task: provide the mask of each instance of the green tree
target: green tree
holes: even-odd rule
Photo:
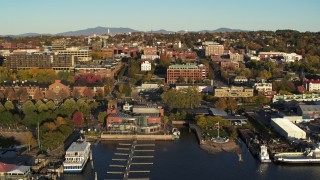
[[[197,115],[195,118],[197,125],[203,129],[203,128],[207,126],[207,122],[205,117],[202,115]]]
[[[106,113],[108,112],[103,111],[101,112],[99,112],[98,116],[98,120],[100,123],[104,123],[108,114]]]
[[[24,114],[27,115],[31,114],[35,112],[37,108],[36,107],[31,100],[28,101],[23,104],[23,105],[22,109]]]
[[[46,104],[49,110],[53,111],[54,109],[55,111],[56,106],[53,101],[48,101]]]
[[[6,109],[2,104],[0,101],[0,113],[4,112]]]
[[[215,103],[215,107],[220,110],[225,110],[227,107],[227,103],[225,98],[219,98],[219,100]]]
[[[6,101],[4,105],[4,107],[7,109],[5,110],[12,111],[14,110],[14,103],[13,105],[12,101]]]

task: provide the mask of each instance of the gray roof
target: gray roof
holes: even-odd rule
[[[307,111],[320,111],[320,105],[299,105],[299,109],[300,108],[302,112]]]
[[[223,119],[231,121],[236,121],[239,120],[237,121],[246,120],[248,119],[244,116],[224,116]]]
[[[77,152],[84,151],[89,144],[90,147],[90,143],[88,142],[73,142],[69,148],[68,148],[67,152]]]
[[[228,116],[228,115],[224,110],[220,110],[216,108],[210,108],[209,111],[213,114],[211,115],[219,116],[223,116],[221,117]]]

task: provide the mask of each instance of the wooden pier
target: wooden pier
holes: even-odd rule
[[[151,171],[147,169],[144,169],[148,166],[153,165],[153,162],[150,162],[150,159],[154,158],[154,156],[149,154],[141,154],[144,153],[152,153],[156,150],[149,148],[152,148],[156,145],[152,143],[149,144],[145,143],[138,143],[138,141],[133,139],[132,143],[119,143],[119,147],[117,147],[117,152],[113,153],[116,157],[112,159],[113,163],[108,166],[114,169],[110,170],[109,171],[108,169],[107,174],[111,176],[121,176],[120,180],[121,179],[128,180],[130,179],[135,180],[133,179],[140,180],[146,180],[150,178],[148,177],[136,178],[130,178],[129,176],[133,174],[144,175],[144,176],[150,173]],[[141,161],[136,162],[136,159],[149,159],[149,161],[147,162],[139,162]],[[142,167],[144,168],[142,169],[132,169],[133,166]],[[122,162],[122,164],[118,163]]]

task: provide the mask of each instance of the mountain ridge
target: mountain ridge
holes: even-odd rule
[[[69,31],[54,34],[46,33],[32,33],[34,32],[20,34],[18,35],[0,35],[1,36],[18,36],[22,37],[33,36],[47,35],[58,36],[78,36],[83,35],[87,36],[96,34],[97,35],[107,34],[109,31],[111,34],[124,33],[134,32],[159,33],[166,34],[173,33],[177,33],[196,32],[203,33],[210,32],[208,33],[215,32],[241,32],[246,30],[237,29],[225,28],[219,28],[214,30],[210,30],[190,31],[184,30],[176,31],[172,31],[164,29],[155,30],[147,31],[142,31],[126,27],[104,27],[98,26],[93,28],[88,28],[79,30]]]

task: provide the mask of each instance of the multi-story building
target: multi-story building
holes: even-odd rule
[[[306,90],[311,92],[320,91],[320,81],[319,79],[315,80],[311,79],[312,80],[307,80],[304,82]]]
[[[5,62],[5,66],[10,69],[26,69],[33,68],[50,69],[51,67],[51,56],[43,54],[35,54],[29,55],[23,54],[25,55],[11,55],[7,57]]]
[[[14,69],[14,70],[34,68],[47,69],[53,69],[57,71],[65,70],[68,71],[73,69],[74,65],[74,61],[72,56],[56,55],[41,54],[37,54],[33,53],[35,54],[19,54],[7,56],[5,63],[5,66],[9,69]]]
[[[69,43],[67,39],[58,39],[53,41],[52,42],[52,49],[53,51],[66,50],[67,46],[68,48]]]
[[[151,71],[151,63],[147,61],[143,61],[145,62],[141,63],[141,71]]]
[[[224,87],[220,88],[215,88],[214,91],[214,96],[217,97],[253,97],[253,90],[252,88],[236,87],[230,87],[232,88],[227,87]]]
[[[273,96],[272,102],[275,103],[282,103],[295,100],[296,101],[302,102],[309,101],[320,101],[320,94],[313,93],[311,94],[300,94],[286,95],[282,95],[278,94]]]
[[[114,78],[114,76],[117,72],[118,73],[122,66],[123,65],[121,61],[120,60],[118,61],[111,61],[105,62],[102,64],[95,64],[77,65],[75,67],[75,75],[78,76],[85,74],[94,74],[95,76],[99,76],[102,78]]]
[[[84,49],[76,47],[71,47],[73,48],[68,48],[65,50],[56,50],[56,52],[60,55],[69,55],[73,56],[75,61],[84,62],[92,61],[92,54],[91,50],[83,48]]]
[[[17,93],[18,92],[22,89],[25,89],[28,95],[29,99],[34,99],[34,96],[37,91],[40,91],[42,95],[43,96],[44,96],[48,88],[49,84],[38,83],[36,82],[32,82],[25,80],[23,81],[9,81],[1,82],[0,85],[0,92],[4,93],[7,90],[11,89],[15,92]]]
[[[157,48],[155,47],[150,46],[152,47],[150,47],[148,46],[143,48],[144,52],[144,55],[157,55]]]
[[[244,59],[244,55],[243,54],[235,53],[230,53],[230,60],[235,61],[243,61]]]
[[[224,54],[224,47],[223,45],[219,45],[215,44],[213,45],[209,45],[205,47],[205,56],[209,56],[213,55],[220,56]]]
[[[172,65],[168,67],[167,72],[167,83],[176,83],[177,81],[180,77],[184,78],[184,81],[186,81],[190,80],[194,82],[194,81],[198,81],[203,80],[208,77],[208,67],[205,66],[201,64],[198,66],[194,64],[179,64],[175,65]]]
[[[272,83],[262,82],[258,82],[260,83],[254,83],[254,89],[258,92],[268,92],[272,91]]]
[[[225,69],[230,67],[231,68],[239,68],[239,62],[227,60],[224,60],[220,62],[220,65],[221,69]]]

